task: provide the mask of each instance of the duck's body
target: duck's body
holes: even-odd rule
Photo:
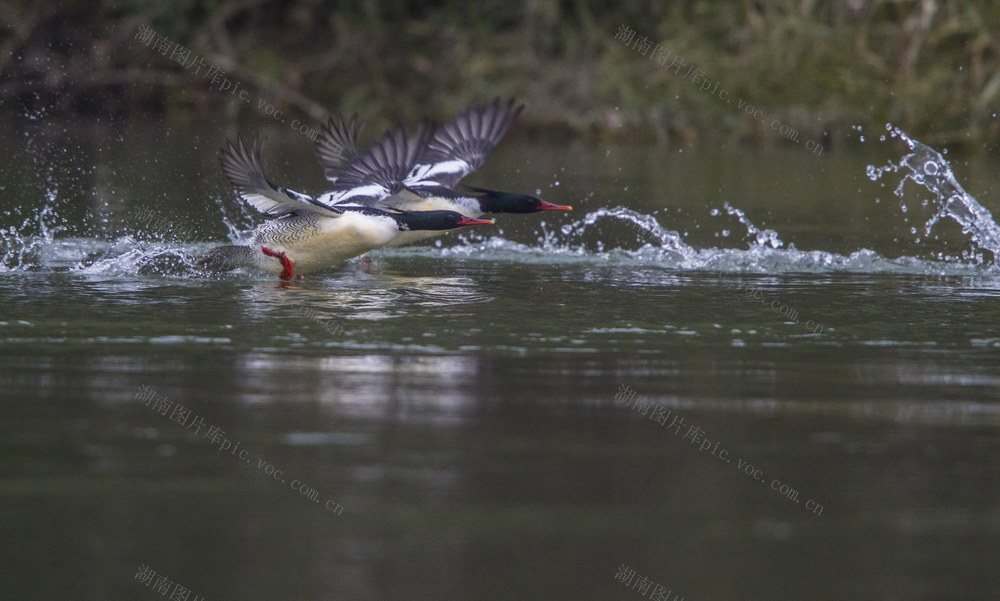
[[[256,260],[253,266],[278,276],[286,269],[279,257],[282,253],[294,266],[294,274],[301,275],[311,273],[339,263],[385,245],[401,232],[399,225],[395,220],[387,215],[375,215],[352,211],[347,211],[334,218],[312,213],[273,220],[263,223],[256,229],[250,248],[255,251]],[[265,247],[276,255],[269,256],[259,250]]]
[[[339,263],[385,245],[399,235],[425,232],[411,231],[409,227],[438,227],[445,229],[467,225],[487,224],[493,221],[469,219],[449,211],[431,211],[390,213],[372,209],[345,210],[340,216],[331,217],[313,213],[286,217],[266,222],[258,227],[249,246],[233,245],[218,247],[209,251],[198,260],[201,266],[212,271],[225,271],[240,267],[254,267],[288,280],[293,275],[304,275]]]
[[[401,233],[413,230],[440,230],[476,224],[492,224],[490,220],[471,219],[453,211],[428,211],[418,212],[388,208],[382,209],[358,203],[328,204],[303,194],[276,186],[266,179],[261,170],[261,143],[256,139],[248,150],[241,140],[238,147],[231,144],[223,151],[222,162],[224,172],[246,201],[266,215],[278,217],[257,226],[250,246],[229,245],[212,249],[198,260],[199,266],[214,271],[230,270],[239,267],[254,267],[287,279],[326,268],[384,245]],[[412,140],[408,140],[400,127],[396,132],[390,132],[363,157],[356,157],[342,178],[352,183],[341,185],[346,197],[372,202],[392,193],[405,173],[411,168],[418,149],[424,142],[420,133]]]
[[[294,264],[296,274],[310,273],[344,261],[385,245],[402,232],[399,223],[390,216],[352,211],[346,211],[335,219],[314,213],[266,222],[257,228],[252,245],[259,247],[266,247],[275,252],[283,252]]]

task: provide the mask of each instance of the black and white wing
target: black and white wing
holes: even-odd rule
[[[365,123],[358,121],[358,117],[355,113],[348,123],[341,114],[336,120],[331,116],[327,124],[322,127],[316,142],[317,161],[323,169],[325,177],[332,183],[337,181],[339,176],[359,154],[358,149],[358,140]]]
[[[242,138],[238,138],[238,145],[227,140],[227,147],[222,149],[220,159],[223,172],[228,181],[237,189],[243,199],[260,212],[270,217],[278,217],[309,212],[321,213],[333,217],[342,211],[323,205],[311,197],[276,185],[269,181],[262,172],[262,140],[255,136],[248,149]]]
[[[328,191],[319,197],[319,201],[329,206],[344,205],[372,206],[379,201],[402,190],[406,176],[412,169],[421,150],[427,145],[431,129],[427,122],[421,122],[413,135],[408,137],[402,125],[398,125],[394,130],[387,131],[381,139],[373,145],[369,151],[353,160],[347,168],[342,171]]]
[[[419,156],[416,164],[406,178],[406,186],[414,187],[443,186],[451,189],[464,177],[482,166],[488,153],[497,145],[515,119],[523,109],[523,105],[515,107],[513,97],[503,104],[496,97],[489,106],[475,105],[462,112],[455,119],[438,129],[430,142]]]

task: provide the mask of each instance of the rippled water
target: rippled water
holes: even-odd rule
[[[243,238],[256,219],[227,193],[214,154],[228,133],[213,125],[197,136],[158,125],[67,128],[39,115],[10,124],[19,143],[8,147],[0,200],[0,322],[2,397],[0,495],[3,499],[0,598],[152,598],[160,576],[210,599],[649,598],[657,585],[689,599],[992,598],[998,583],[1000,415],[1000,272],[994,262],[1000,242],[988,195],[1000,182],[990,159],[951,159],[889,127],[854,152],[808,153],[796,148],[766,150],[561,147],[507,141],[469,182],[531,192],[577,208],[567,215],[500,216],[496,228],[452,234],[423,246],[382,251],[286,285],[258,272],[208,278],[192,269],[192,258],[217,243]],[[306,191],[323,189],[308,142],[275,129],[264,157],[272,180]],[[136,578],[141,566],[157,574],[148,584]]]

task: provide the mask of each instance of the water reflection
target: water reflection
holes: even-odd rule
[[[760,158],[739,198],[717,191],[719,156],[671,157],[681,178],[657,176],[657,196],[625,192],[616,171],[579,174],[590,190],[575,190],[573,173],[560,178],[568,196],[588,196],[595,205],[564,222],[515,222],[485,238],[376,253],[368,267],[353,263],[285,285],[246,272],[212,279],[189,272],[186,260],[210,242],[134,239],[111,227],[50,239],[0,274],[0,499],[0,528],[12,542],[0,549],[0,598],[141,598],[151,593],[133,580],[140,564],[150,565],[207,598],[486,598],[569,599],[631,595],[613,577],[624,563],[693,599],[908,598],[987,598],[996,588],[998,422],[997,269],[911,256],[893,260],[863,248],[893,249],[891,239],[853,245],[854,230],[823,212],[788,229],[758,216],[795,210],[807,201],[859,216],[871,202],[856,191],[857,158],[829,159],[829,189],[790,190],[780,182],[789,165],[781,156]],[[621,384],[672,410],[730,452],[731,465],[614,400]],[[713,235],[740,223],[709,211],[727,200],[780,234],[783,246]],[[135,399],[145,386],[204,420],[197,432]],[[816,335],[745,293],[747,286],[825,326]],[[642,218],[663,207],[662,192],[671,208],[638,220],[656,236],[608,216],[606,208],[624,204]],[[203,224],[212,203],[173,217]],[[99,188],[105,201],[123,177],[104,173]],[[565,164],[564,149],[548,157],[533,153],[544,166]],[[794,487],[802,503],[780,494],[780,484]],[[187,191],[191,199],[205,197],[200,180]],[[164,203],[144,186],[143,201]],[[804,507],[807,500],[823,505],[821,515]],[[559,237],[570,222],[573,240]],[[223,441],[204,436],[213,426]]]

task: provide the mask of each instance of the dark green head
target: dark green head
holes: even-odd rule
[[[572,210],[571,206],[558,205],[546,202],[539,198],[531,195],[496,191],[468,186],[464,187],[475,193],[475,197],[479,202],[482,211],[488,213],[533,213],[543,211],[565,211]]]
[[[454,229],[460,227],[472,225],[482,225],[493,224],[494,220],[484,219],[473,219],[454,211],[435,210],[431,211],[402,212],[393,215],[399,225],[400,231],[415,230],[429,230],[433,231]]]

